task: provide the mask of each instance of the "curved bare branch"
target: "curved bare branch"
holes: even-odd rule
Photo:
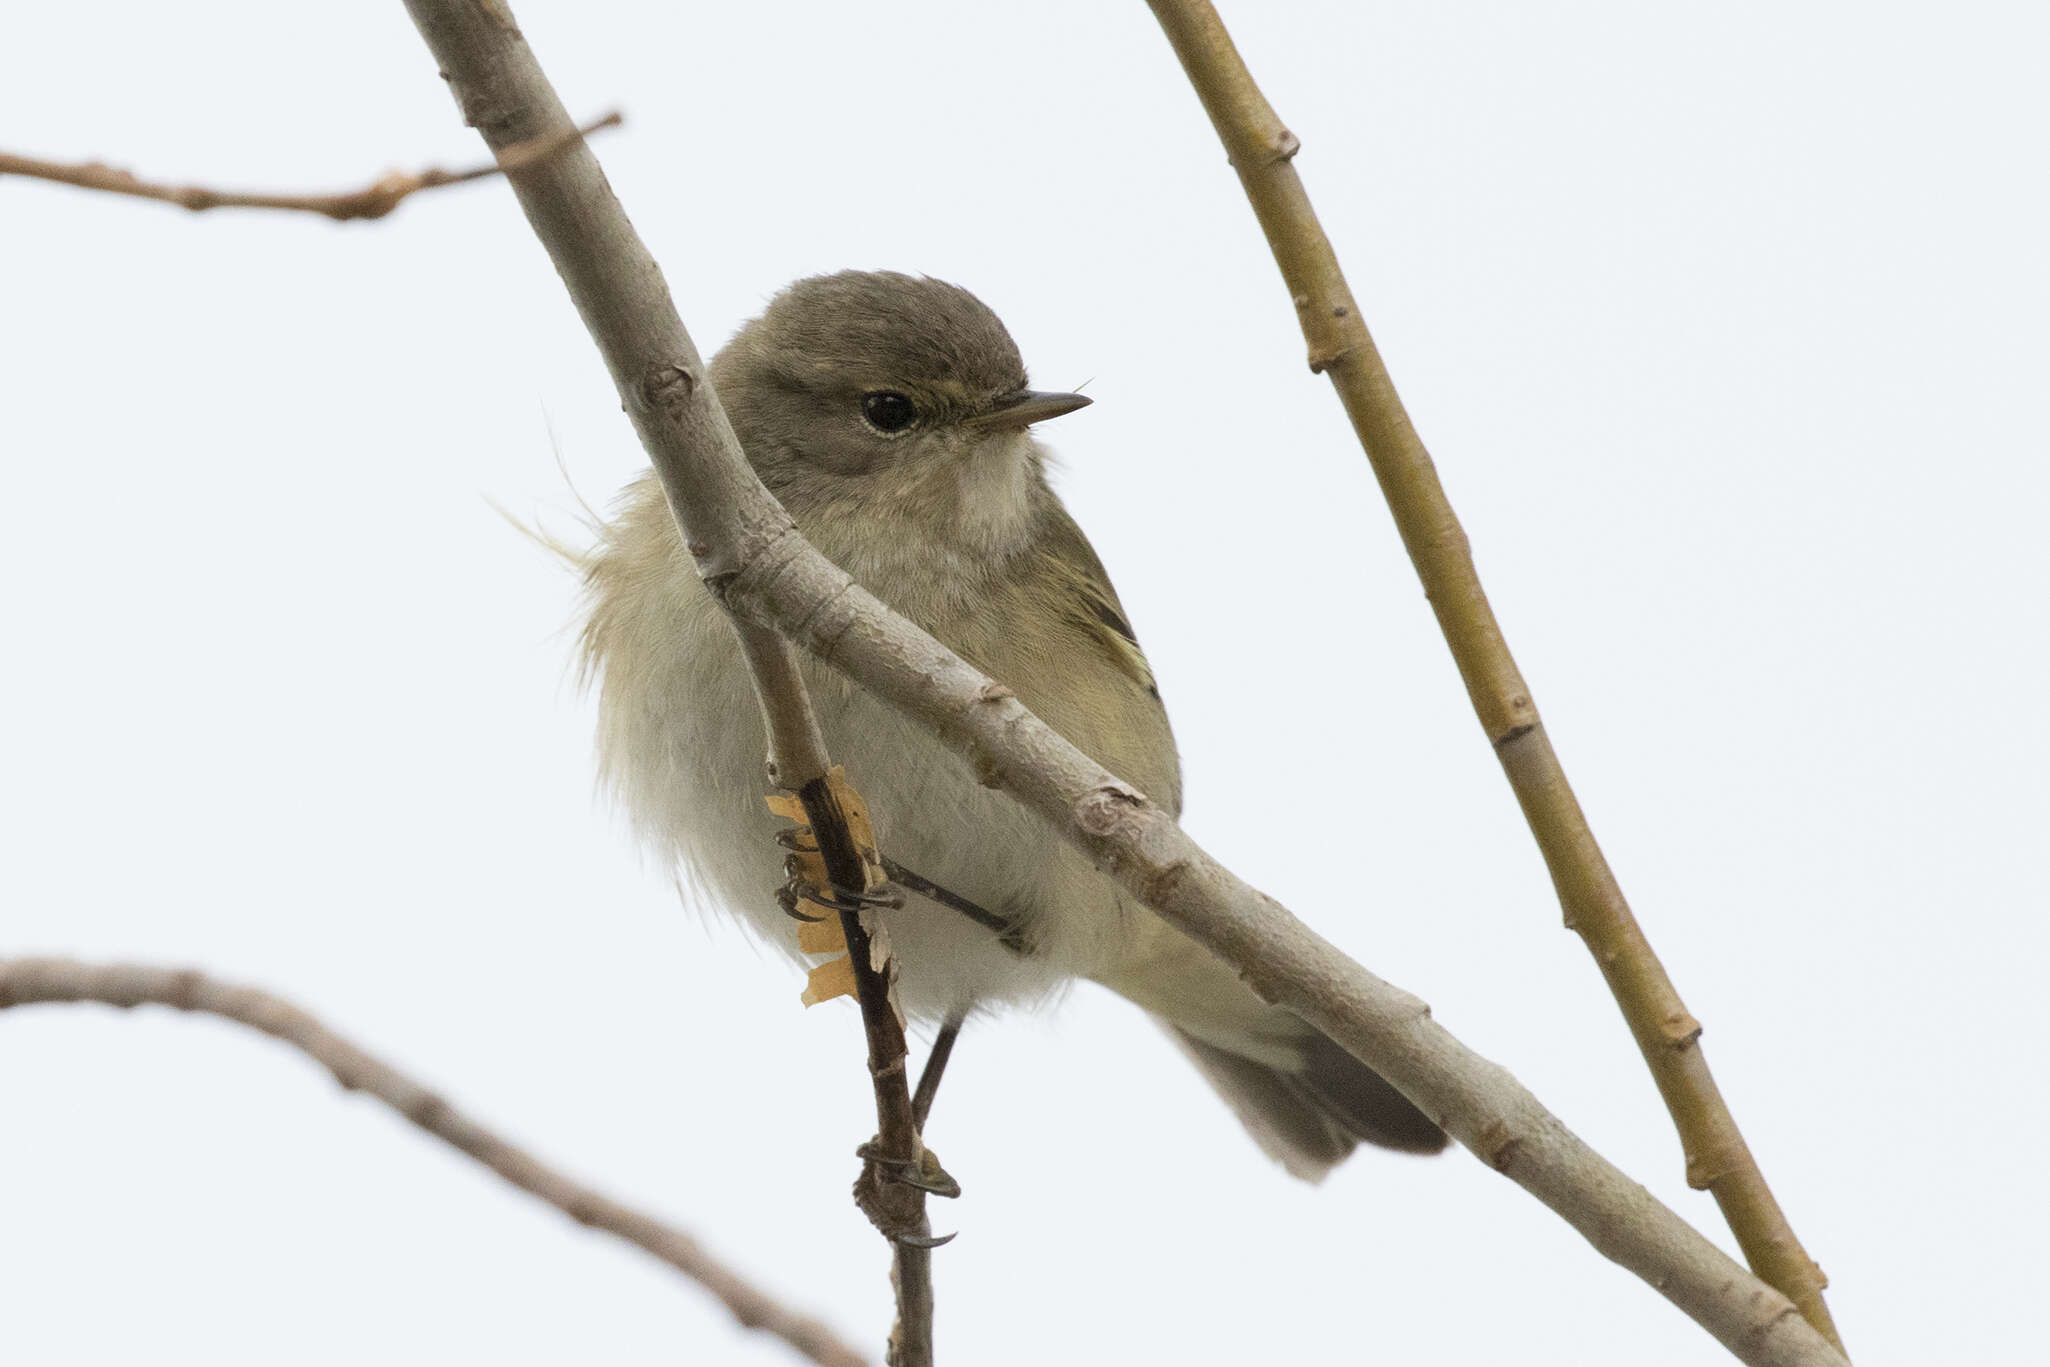
[[[742,1326],[773,1335],[820,1367],[867,1367],[867,1360],[821,1320],[791,1309],[716,1260],[691,1235],[571,1179],[459,1111],[444,1098],[340,1036],[297,1005],[256,988],[220,982],[198,971],[131,964],[90,964],[58,958],[0,959],[0,1009],[40,1003],[94,1002],[125,1008],[154,1004],[231,1020],[291,1045],[327,1069],[343,1087],[375,1097],[417,1127],[484,1165],[504,1180],[550,1204],[579,1223],[623,1239],[673,1267],[715,1296]]]

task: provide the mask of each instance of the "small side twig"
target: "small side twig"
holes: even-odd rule
[[[572,1180],[456,1109],[447,1100],[337,1034],[307,1012],[284,999],[252,987],[221,982],[198,971],[129,964],[91,964],[60,958],[0,959],[0,1010],[29,1004],[94,1002],[124,1008],[154,1004],[234,1021],[293,1046],[331,1072],[342,1087],[377,1098],[419,1128],[484,1165],[506,1181],[552,1205],[577,1222],[624,1239],[691,1278],[722,1302],[741,1325],[778,1337],[803,1356],[825,1367],[867,1367],[867,1360],[822,1321],[792,1309],[721,1264],[687,1233]]]
[[[1261,93],[1209,0],[1148,0],[1229,156],[1293,299],[1312,371],[1328,375],[1367,455],[1465,685],[1554,881],[1567,926],[1582,935],[1624,1016],[1680,1135],[1689,1185],[1710,1189],[1753,1270],[1797,1305],[1803,1317],[1837,1349],[1843,1347],[1822,1294],[1827,1280],[1799,1242],[1738,1128],[1698,1045],[1701,1032],[1639,926],[1591,830],[1485,595],[1462,527],[1402,404],[1292,162],[1301,145]]]
[[[379,219],[420,190],[469,182],[519,170],[549,156],[578,138],[622,123],[621,115],[614,111],[578,129],[562,131],[504,149],[496,163],[454,172],[432,167],[415,173],[392,171],[361,190],[325,194],[285,194],[221,191],[195,185],[172,185],[146,181],[128,171],[96,161],[64,163],[0,152],[0,176],[16,175],[121,195],[170,203],[195,212],[232,207],[308,212],[339,221]]]

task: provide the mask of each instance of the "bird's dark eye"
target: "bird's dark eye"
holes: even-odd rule
[[[867,422],[878,431],[885,434],[894,434],[906,430],[918,419],[917,407],[908,396],[896,391],[870,391],[862,397],[862,412]]]

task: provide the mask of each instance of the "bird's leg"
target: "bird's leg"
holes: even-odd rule
[[[957,1013],[949,1016],[936,1036],[916,1086],[912,1101],[914,1121],[922,1132],[937,1092],[938,1087],[963,1023],[963,1014]]]
[[[1016,955],[1024,955],[1030,952],[1019,926],[938,884],[885,855],[881,862],[892,883],[927,898],[941,906],[965,916],[994,933],[1005,948]]]

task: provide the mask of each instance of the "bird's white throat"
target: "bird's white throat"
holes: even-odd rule
[[[930,622],[968,608],[989,579],[1031,548],[1047,494],[1041,474],[1045,455],[1026,432],[991,433],[951,460],[925,465],[896,489],[871,489],[857,502],[841,497],[817,508],[790,507],[813,545],[871,590],[920,621]]]

